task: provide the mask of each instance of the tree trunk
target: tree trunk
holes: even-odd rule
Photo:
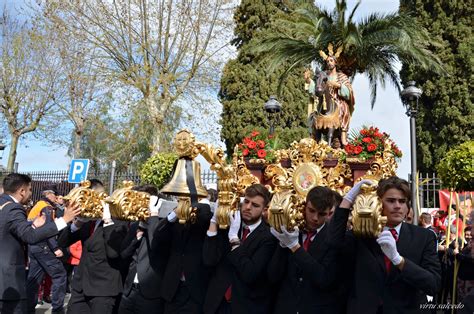
[[[162,136],[161,136],[163,128],[164,119],[163,115],[158,108],[158,107],[152,95],[144,98],[145,103],[148,109],[150,116],[150,120],[154,127],[152,147],[152,154],[156,154],[160,151],[162,144]]]
[[[13,172],[17,153],[17,149],[19,141],[20,135],[20,134],[13,133],[11,136],[11,141],[9,154],[7,166],[7,171],[9,172]]]
[[[74,135],[73,152],[72,157],[75,158],[80,158],[82,153],[81,150],[81,143],[84,131],[84,125],[82,124],[76,123],[76,126],[74,130]]]

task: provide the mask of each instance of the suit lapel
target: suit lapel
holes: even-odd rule
[[[376,241],[375,239],[365,239],[363,240],[365,243],[369,250],[372,254],[378,265],[381,269],[384,274],[386,273],[386,270],[384,258],[384,254],[381,249],[379,245]]]

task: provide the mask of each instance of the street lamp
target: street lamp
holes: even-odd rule
[[[276,118],[275,119],[275,114],[278,114],[281,110],[282,105],[277,101],[276,96],[270,96],[270,98],[264,105],[265,112],[267,113],[267,117],[270,125],[270,134],[273,135],[274,133],[274,126]]]
[[[418,214],[416,189],[417,177],[416,179],[417,168],[416,157],[417,159],[416,148],[416,116],[418,108],[418,101],[423,91],[415,86],[415,81],[409,81],[405,89],[401,91],[401,97],[404,104],[407,110],[406,114],[410,119],[410,132],[411,154],[411,202],[413,213],[414,222],[418,222]]]

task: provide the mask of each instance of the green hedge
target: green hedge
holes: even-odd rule
[[[141,169],[140,172],[141,179],[143,183],[155,185],[160,190],[170,179],[173,168],[174,163],[179,157],[174,153],[158,153],[146,160]]]

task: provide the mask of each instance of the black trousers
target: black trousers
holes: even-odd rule
[[[78,291],[73,288],[71,292],[71,297],[68,304],[67,311],[68,314],[112,314],[113,312],[117,297],[113,296],[85,296],[82,291]]]
[[[191,296],[188,288],[185,282],[181,281],[177,291],[173,299],[169,302],[165,302],[165,314],[198,314],[202,313],[202,305],[194,300]]]
[[[27,300],[25,299],[21,299],[19,300],[0,300],[0,314],[23,314],[27,313]]]
[[[164,314],[164,302],[162,298],[149,299],[145,298],[140,291],[139,284],[134,284],[129,294],[127,295],[122,295],[118,313],[121,314],[130,314],[134,313],[138,314],[145,313]]]
[[[45,272],[52,278],[52,310],[57,311],[63,309],[65,294],[66,294],[67,274],[62,262],[60,261],[48,247],[44,247],[43,250],[33,251],[29,253],[30,261],[26,289],[27,292],[28,308],[29,313],[35,313],[35,307],[37,303],[39,286],[43,279]]]

